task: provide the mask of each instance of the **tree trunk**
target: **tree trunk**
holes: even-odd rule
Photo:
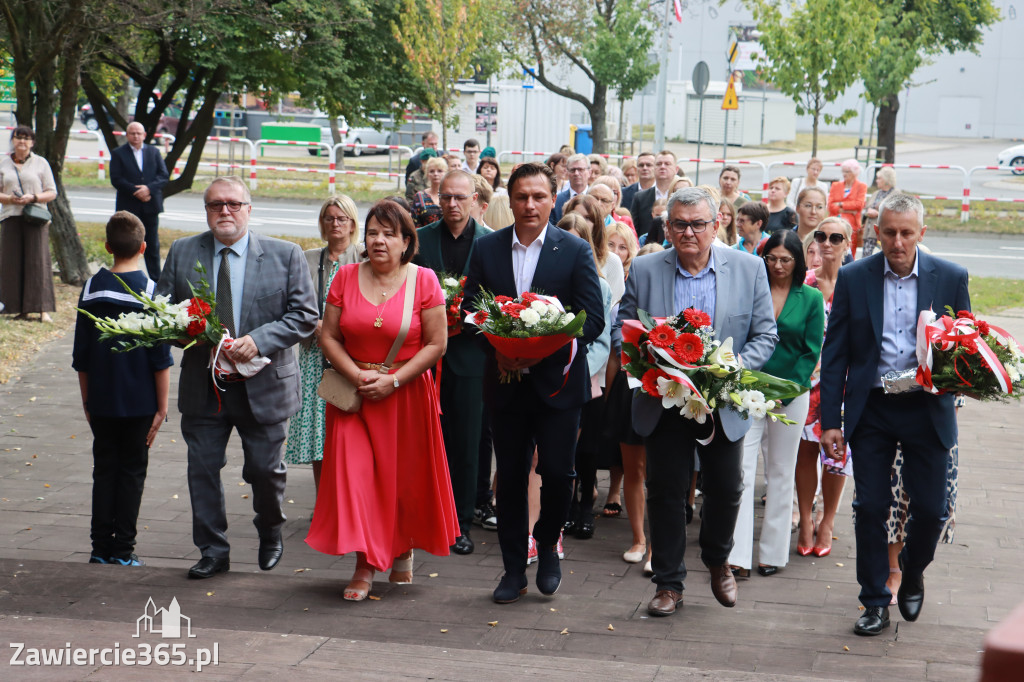
[[[886,163],[895,163],[896,124],[899,105],[898,93],[894,93],[885,96],[878,107],[877,122],[877,128],[878,146],[885,147],[884,159]]]
[[[813,119],[812,138],[812,149],[811,156],[812,158],[817,156],[818,144],[818,138],[820,114],[820,110],[815,110]]]
[[[81,287],[90,275],[84,249],[78,236],[76,223],[61,180],[55,177],[58,194],[57,198],[48,205],[53,217],[50,229],[50,237],[52,248],[60,270],[62,282]]]
[[[595,83],[594,90],[594,94],[592,103],[588,108],[590,114],[592,127],[593,153],[606,153],[607,126],[606,121],[607,91],[607,86],[602,84]]]

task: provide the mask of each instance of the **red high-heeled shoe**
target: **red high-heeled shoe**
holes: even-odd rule
[[[797,545],[797,553],[801,556],[807,556],[811,554],[813,550],[813,547],[804,547]]]
[[[810,550],[815,556],[820,557],[825,557],[829,555],[831,551],[831,546],[825,548],[821,548],[815,547]]]

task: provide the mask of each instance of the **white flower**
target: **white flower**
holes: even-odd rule
[[[568,324],[574,320],[575,316],[573,313],[568,312],[561,315],[561,318],[560,322],[563,326]]]
[[[520,312],[520,319],[526,327],[532,327],[540,322],[541,317],[540,314],[531,307]]]
[[[543,301],[539,300],[535,300],[530,303],[530,308],[534,311],[538,313],[538,315],[543,315],[547,314],[548,310],[548,304]]]
[[[689,388],[671,379],[659,376],[657,379],[658,392],[662,397],[663,408],[667,409],[676,408],[683,408],[686,402],[688,397],[692,392]]]
[[[701,398],[697,393],[690,392],[680,413],[685,417],[693,420],[701,424],[705,423],[707,417],[711,412],[710,408]]]
[[[558,320],[562,313],[562,311],[556,306],[548,304],[547,307],[546,316],[550,321],[554,322]]]
[[[732,338],[730,337],[721,343],[709,354],[707,362],[712,366],[709,371],[717,377],[721,377],[726,376],[739,367],[738,361],[732,349]]]
[[[739,399],[740,403],[739,407],[741,411],[746,411],[751,417],[761,419],[765,417],[769,410],[775,407],[775,402],[766,400],[762,392],[755,390],[741,390],[736,394]]]
[[[1006,371],[1012,382],[1016,383],[1021,380],[1021,375],[1013,365],[1005,365]]]
[[[455,278],[448,277],[444,279],[442,283],[446,287],[457,287],[459,283]]]

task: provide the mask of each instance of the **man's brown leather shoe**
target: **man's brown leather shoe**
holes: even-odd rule
[[[712,591],[717,601],[724,606],[731,607],[735,605],[737,597],[737,584],[727,563],[719,566],[709,567]]]
[[[682,603],[682,594],[671,590],[659,590],[649,603],[648,608],[648,613],[653,616],[669,616],[675,613],[677,606]]]

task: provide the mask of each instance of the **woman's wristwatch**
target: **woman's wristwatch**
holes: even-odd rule
[[[396,374],[392,374],[393,380],[393,384],[396,389],[400,386],[399,381]]]

